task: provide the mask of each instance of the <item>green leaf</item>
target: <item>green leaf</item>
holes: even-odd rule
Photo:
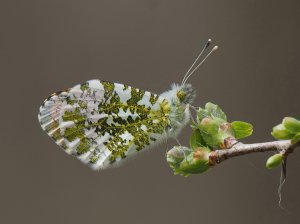
[[[167,162],[174,172],[174,174],[179,174],[183,176],[187,176],[191,174],[202,173],[208,170],[211,165],[210,166],[209,158],[209,154],[211,151],[209,148],[205,147],[200,147],[194,150],[191,149],[187,147],[181,146],[176,146],[167,152]]]
[[[186,147],[175,146],[170,150],[167,153],[167,162],[175,166],[179,166],[179,165],[185,157],[185,154],[188,153],[184,151],[189,150],[188,154],[189,153],[190,153],[193,151]]]
[[[250,123],[239,121],[235,121],[231,123],[231,125],[233,129],[235,138],[238,139],[244,138],[250,136],[253,132],[253,127]]]
[[[206,103],[205,108],[206,109],[200,108],[197,114],[197,117],[200,122],[203,118],[207,117],[216,118],[218,118],[224,120],[222,121],[227,121],[227,119],[226,115],[218,105],[214,104],[209,102],[210,103]]]
[[[220,121],[215,119],[208,118],[204,118],[199,125],[199,128],[204,141],[205,141],[205,143],[211,147],[217,147],[222,141],[220,140],[219,131]]]
[[[227,119],[226,115],[218,105],[208,102],[205,106],[206,110],[210,113],[213,118],[219,118],[225,121],[227,121]]]
[[[210,150],[207,148],[203,147],[196,150],[195,150],[190,154],[182,161],[178,170],[179,170],[184,173],[191,174],[195,174],[202,173],[208,170],[210,166],[209,160],[209,156]]]
[[[272,131],[271,134],[275,139],[279,139],[283,140],[288,139],[292,139],[294,136],[294,134],[290,132],[285,128],[283,124],[278,124],[280,125],[274,126]]]
[[[198,112],[197,113],[197,119],[200,123],[201,121],[201,120],[207,117],[210,117],[210,115],[207,110],[203,109],[204,108],[199,108]]]
[[[300,132],[296,134],[292,139],[292,144],[294,144],[298,142],[299,140],[300,142]]]
[[[295,134],[300,132],[300,121],[294,118],[290,117],[286,117],[284,118],[282,123],[287,130],[292,133]]]
[[[186,158],[186,156],[193,152],[192,151],[190,148],[180,146],[176,146],[169,150],[166,155],[168,164],[172,169],[174,172],[174,174],[180,174],[184,176],[186,176],[189,174],[182,172],[179,168],[180,166],[182,161]]]
[[[195,129],[192,131],[192,135],[190,137],[190,142],[189,140],[190,146],[193,150],[194,149],[198,147],[205,146],[206,146],[206,144],[203,138],[199,129]]]
[[[267,168],[270,169],[277,167],[282,163],[283,159],[283,155],[281,154],[276,154],[272,156],[267,160],[266,165]]]

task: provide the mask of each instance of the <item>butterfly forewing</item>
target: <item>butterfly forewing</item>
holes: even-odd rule
[[[97,169],[105,168],[124,159],[162,139],[165,134],[165,130],[169,123],[168,114],[169,104],[168,100],[150,92],[137,89],[126,85],[97,80],[91,80],[81,85],[77,85],[70,89],[51,95],[43,104],[40,108],[39,121],[42,127],[52,139],[69,154],[75,156],[85,164],[89,164],[92,168]]]

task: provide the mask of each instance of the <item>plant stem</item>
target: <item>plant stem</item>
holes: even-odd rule
[[[210,153],[210,156],[209,156],[211,164],[221,163],[221,162],[230,158],[257,152],[278,151],[276,152],[281,153],[286,156],[291,153],[298,147],[300,147],[300,141],[294,144],[292,144],[290,140],[279,140],[281,141],[276,141],[261,143],[248,144],[238,143],[228,149],[216,150]]]

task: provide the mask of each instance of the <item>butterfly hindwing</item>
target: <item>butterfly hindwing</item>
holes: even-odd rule
[[[89,165],[95,169],[107,168],[112,164],[128,157],[162,139],[165,133],[165,129],[169,124],[168,114],[169,106],[169,102],[164,98],[152,93],[134,88],[126,85],[97,80],[91,80],[81,85],[77,85],[70,89],[60,92],[54,94],[47,99],[40,108],[39,119],[41,126],[51,138],[69,154],[75,156],[84,163]]]

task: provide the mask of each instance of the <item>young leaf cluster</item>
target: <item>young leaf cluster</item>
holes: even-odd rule
[[[293,144],[299,141],[300,139],[300,121],[292,117],[285,117],[282,121],[282,123],[275,126],[272,131],[271,133],[274,138],[278,140],[291,140]],[[275,154],[268,159],[266,163],[266,168],[271,169],[277,167],[283,163],[285,156],[283,152],[278,152],[280,153]]]
[[[252,125],[248,123],[240,121],[236,121],[229,123],[226,115],[218,105],[211,103],[207,103],[204,108],[200,108],[197,112],[196,122],[191,125],[192,129],[192,134],[190,138],[190,148],[179,146],[173,147],[167,154],[167,161],[175,174],[180,174],[187,177],[189,174],[202,173],[208,170],[211,166],[215,165],[209,160],[209,154],[214,150],[219,149],[223,149],[225,150],[232,147],[237,141],[239,139],[247,137],[251,135],[253,131]]]
[[[271,133],[274,138],[279,140],[290,139],[291,139],[293,143],[294,143],[300,140],[300,121],[292,117],[285,117],[282,122],[282,123],[274,127]]]

